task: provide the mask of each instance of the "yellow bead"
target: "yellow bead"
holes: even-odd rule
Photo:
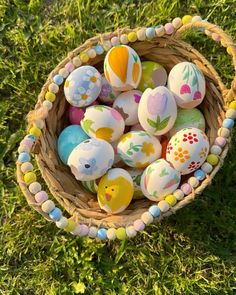
[[[212,165],[214,166],[218,164],[219,161],[219,157],[218,156],[213,154],[209,154],[207,158],[207,162]]]
[[[75,229],[76,224],[72,219],[68,219],[68,223],[66,227],[63,229],[67,232],[69,232],[73,231],[74,227]]]
[[[135,42],[137,40],[137,36],[136,32],[132,32],[128,33],[128,41],[131,42]]]
[[[232,49],[229,45],[226,50],[229,55],[232,55]]]
[[[165,197],[165,200],[170,206],[174,206],[177,202],[177,200],[175,196],[171,194]]]
[[[24,176],[24,180],[27,185],[28,185],[36,181],[36,176],[34,172],[27,172]]]
[[[190,23],[192,20],[192,16],[190,15],[185,15],[182,19],[183,26],[184,25]]]
[[[80,52],[80,58],[83,63],[84,63],[88,62],[89,58],[88,54],[86,52],[82,52],[81,54]]]
[[[38,127],[34,126],[30,128],[29,133],[33,135],[37,138],[41,135],[41,131]]]
[[[56,95],[55,94],[51,92],[47,92],[45,95],[45,99],[51,102],[54,102],[56,98]]]
[[[229,105],[229,109],[235,109],[236,111],[236,101],[232,101]]]
[[[116,235],[119,240],[123,240],[126,239],[127,235],[126,237],[126,232],[125,228],[121,227],[116,230]]]

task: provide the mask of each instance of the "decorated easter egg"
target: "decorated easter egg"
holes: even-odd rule
[[[163,86],[166,84],[167,80],[167,73],[163,66],[155,62],[151,61],[144,61],[141,63],[142,67],[142,74],[140,82],[138,86],[138,89],[143,92],[148,88],[152,88],[152,89],[159,86]]]
[[[174,192],[177,188],[181,180],[180,173],[176,170],[164,159],[159,159],[154,162],[147,167],[144,171],[141,178],[141,188],[144,195],[149,199],[154,201],[158,201],[162,199],[166,196]]]
[[[119,213],[126,209],[130,203],[132,199],[134,191],[133,181],[131,177],[127,171],[123,169],[119,168],[113,168],[108,171],[101,179],[98,185],[98,189],[97,193],[98,201],[100,208],[104,210],[109,213],[113,213],[114,214]]]
[[[71,125],[67,127],[60,133],[60,134],[57,141],[57,150],[60,158],[64,164],[67,164],[67,161],[70,154],[75,147],[82,142],[87,139],[88,139],[88,136],[79,125]]]
[[[131,91],[124,92],[119,95],[115,100],[113,104],[113,108],[117,110],[122,116],[124,120],[126,125],[130,126],[138,123],[138,107],[142,94],[143,93],[137,90],[129,90]]]
[[[100,178],[98,179],[96,179],[88,181],[82,181],[81,183],[84,188],[89,191],[95,194],[96,194],[98,189],[98,185]]]
[[[107,171],[107,170],[111,168],[114,160],[114,152],[112,146],[108,142],[101,139],[92,138],[84,141],[75,147],[71,153],[68,159],[68,164],[71,169],[71,171],[77,180],[84,181],[88,181],[96,179],[104,175]]]
[[[132,131],[123,135],[120,140],[117,147],[119,155],[126,165],[133,167],[142,168],[148,166],[152,162],[159,158],[161,155],[161,146],[159,140],[155,137],[151,135],[144,131]]]
[[[142,71],[140,58],[134,50],[130,47],[126,45],[120,45],[111,48],[108,52],[105,58],[104,63],[104,70],[105,76],[107,80],[114,89],[120,91],[126,91],[131,90],[137,87],[140,81]]]
[[[184,128],[193,127],[197,128],[203,131],[205,131],[205,119],[201,111],[196,108],[190,109],[184,109],[178,108],[177,113],[177,117],[174,125],[170,131],[169,130],[170,136],[172,136],[178,131]]]
[[[85,110],[84,108],[75,107],[71,105],[70,105],[68,110],[69,120],[71,124],[75,124],[80,125],[80,121],[82,120],[84,116]],[[93,105],[97,105],[98,104],[97,101],[95,101],[91,104]]]
[[[138,124],[133,125],[130,130],[131,131],[135,131],[140,130],[144,131],[144,130],[140,123],[136,123]]]
[[[113,108],[107,106],[101,105],[97,105],[93,106],[87,107],[84,117],[81,121],[81,126],[83,129],[90,137],[103,139],[109,142],[115,141],[120,138],[124,131],[125,125],[123,118],[118,111]]]
[[[84,107],[89,105],[96,100],[101,90],[102,83],[101,82],[101,76],[96,68],[88,65],[84,66],[81,66],[70,73],[65,82],[64,87],[64,91],[66,99],[71,105],[78,107]]]
[[[205,79],[203,74],[198,68],[195,64],[188,62],[182,62],[175,65],[171,70],[168,77],[168,87],[173,93],[176,100],[177,105],[182,108],[190,109],[195,107],[201,103],[205,95],[206,87]]]
[[[127,171],[130,175],[132,178],[134,186],[134,190],[133,199],[140,199],[144,197],[140,186],[141,178],[142,174],[144,170],[142,169],[132,168],[128,168]]]
[[[175,169],[179,171],[183,175],[188,174],[199,168],[203,163],[208,155],[209,147],[209,142],[207,137],[203,131],[199,129],[195,128],[184,128],[176,133],[174,136],[172,136],[167,146],[166,155],[166,160],[172,164]]]
[[[102,86],[101,91],[99,95],[99,100],[104,103],[107,104],[113,104],[113,103],[116,98],[120,93],[120,91],[118,91],[114,90],[107,80],[104,76],[103,74],[102,77]]]
[[[177,108],[175,100],[171,92],[167,88],[163,86],[159,86],[152,90],[151,88],[146,89],[141,98],[138,108],[138,115],[139,121],[142,127],[149,133],[155,135],[161,135],[167,133],[173,126],[175,122],[177,114]]]
[[[111,144],[114,150],[114,159],[113,166],[114,166],[122,161],[122,160],[119,155],[118,152],[117,146],[119,142],[119,138],[118,140],[111,142]]]

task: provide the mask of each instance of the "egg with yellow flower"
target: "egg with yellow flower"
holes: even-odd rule
[[[101,179],[98,185],[98,189],[97,193],[98,201],[100,208],[104,210],[109,213],[116,214],[121,212],[127,208],[131,201],[133,196],[134,190],[133,180],[127,171],[123,169],[119,168],[113,168],[108,171]]]
[[[121,137],[119,142],[117,146],[117,150],[120,157],[125,164],[131,167],[142,168],[147,166],[155,160],[160,158],[162,149],[161,145],[159,141],[156,137],[149,134],[145,131],[135,130],[137,131],[131,131],[125,134]]]
[[[76,69],[70,73],[65,82],[64,87],[64,93],[67,101],[72,105],[76,107],[85,107],[91,104],[96,100],[100,93],[102,85],[101,76],[96,68],[89,65],[85,65],[87,66],[82,66]]]
[[[139,57],[135,50],[130,47],[126,45],[119,45],[110,49],[107,54],[104,61],[104,73],[107,80],[114,89],[120,91],[126,91],[131,90],[137,87],[140,81],[142,72],[141,62]]]

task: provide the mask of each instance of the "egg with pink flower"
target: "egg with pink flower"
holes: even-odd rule
[[[120,138],[123,133],[124,133],[125,123],[123,118],[119,112],[113,108],[103,105],[95,105],[93,106],[87,107],[86,111],[83,118],[80,123],[82,128],[90,137],[95,138],[99,138],[111,142],[115,141]]]
[[[162,135],[168,132],[173,126],[175,122],[177,115],[177,106],[174,98],[171,92],[167,88],[163,86],[159,86],[154,89],[149,88],[145,90],[140,100],[138,110],[138,115],[139,121],[144,130],[153,135]]]
[[[175,65],[171,70],[168,77],[168,88],[174,95],[176,102],[179,107],[187,109],[191,109],[199,105],[202,101],[205,95],[206,89],[206,85],[205,78],[203,74],[199,68],[195,64],[188,62],[182,62]]]

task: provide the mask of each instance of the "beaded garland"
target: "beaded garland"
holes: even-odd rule
[[[34,196],[36,203],[40,205],[43,212],[47,214],[50,219],[55,222],[57,227],[80,237],[87,236],[93,238],[97,238],[103,241],[107,239],[112,240],[118,239],[122,240],[136,236],[137,232],[143,230],[145,226],[153,222],[154,219],[161,218],[162,214],[170,210],[175,204],[193,191],[212,171],[214,166],[219,165],[219,158],[230,134],[230,130],[234,125],[234,119],[236,119],[236,101],[232,101],[228,106],[222,126],[218,131],[218,136],[215,141],[206,160],[199,169],[194,172],[194,176],[190,177],[187,182],[182,184],[180,188],[160,201],[153,205],[136,220],[125,228],[124,227],[116,228],[99,228],[77,223],[71,219],[67,219],[59,208],[55,206],[54,202],[48,199],[48,195],[37,181],[36,175],[33,171],[33,166],[31,162],[30,150],[35,142],[41,135],[41,131],[45,125],[43,120],[35,120],[32,125],[29,132],[21,142],[18,150],[19,154],[18,158],[18,162],[21,166],[21,171],[24,175],[23,178],[29,190]],[[178,17],[169,22],[164,25],[159,25],[154,28],[150,27],[118,36],[114,36],[104,44],[98,44],[75,57],[62,68],[58,73],[54,75],[45,95],[45,99],[42,105],[47,111],[50,111],[56,98],[59,88],[70,73],[76,68],[88,62],[90,58],[94,58],[97,55],[101,55],[112,47],[118,44],[126,44],[138,41],[150,40],[156,37],[164,36],[165,34],[170,35],[183,25],[193,22],[203,21],[200,16],[195,16],[185,15],[182,19]],[[219,35],[205,30],[205,34],[211,37],[214,41],[219,42],[226,48],[226,45]],[[230,46],[225,49],[229,55],[233,54]]]

